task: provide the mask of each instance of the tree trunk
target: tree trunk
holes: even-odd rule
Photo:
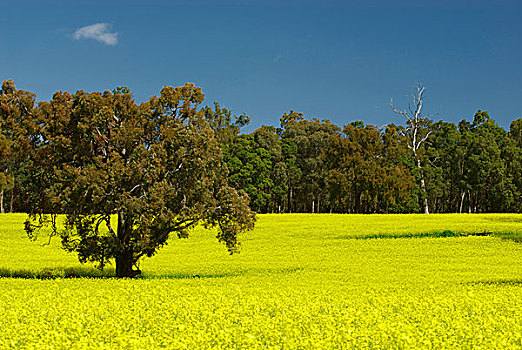
[[[5,213],[4,206],[4,189],[0,190],[0,213]]]
[[[424,212],[425,214],[429,214],[429,211],[427,193],[424,178],[423,176],[421,163],[420,159],[417,158],[417,166],[419,170],[420,174],[420,186],[423,193],[423,202]]]
[[[293,200],[293,193],[291,185],[289,188],[289,198],[288,202],[289,200],[288,206],[289,212],[292,213],[293,203],[292,204]]]
[[[462,214],[464,201],[466,192],[464,192],[466,191],[462,192],[461,196],[461,200],[459,209],[459,213]]]
[[[116,277],[134,277],[140,273],[138,269],[138,271],[133,270],[133,256],[132,251],[127,250],[122,252],[116,256]]]
[[[10,211],[8,212],[13,213],[14,211],[13,212],[14,204],[14,187],[11,191],[10,206]]]
[[[132,220],[127,216],[120,212],[118,215],[118,220],[117,235],[120,246],[120,248],[115,258],[116,266],[116,277],[134,277],[142,272],[139,270],[133,270],[134,262],[134,256],[132,248],[130,244],[130,239],[132,228]]]

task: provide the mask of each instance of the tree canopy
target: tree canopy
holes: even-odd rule
[[[227,177],[228,171],[213,129],[198,106],[205,99],[201,89],[190,83],[180,87],[164,87],[159,95],[138,106],[129,92],[123,89],[101,93],[87,93],[79,91],[73,95],[57,91],[50,102],[41,102],[36,119],[38,144],[33,151],[30,169],[32,176],[32,195],[30,199],[30,218],[26,223],[27,232],[32,235],[46,223],[51,223],[52,235],[60,236],[65,249],[78,253],[80,260],[96,262],[102,267],[113,259],[116,263],[116,276],[132,276],[140,272],[137,266],[141,257],[154,255],[172,234],[187,238],[190,229],[201,223],[218,229],[217,237],[232,253],[238,250],[238,234],[253,227],[255,216],[248,206],[248,198],[245,193],[228,185]],[[64,229],[55,223],[57,213],[66,214]],[[113,226],[110,218],[117,215],[117,225]]]
[[[36,96],[26,91],[17,89],[13,80],[8,80],[3,82],[0,92],[0,212],[5,213],[4,193],[8,191],[11,193],[9,204],[10,211],[13,211],[15,197],[15,193],[24,193],[23,180],[27,174],[26,169],[28,162],[28,156],[30,151],[34,146],[34,137],[30,137],[34,132],[34,111]]]

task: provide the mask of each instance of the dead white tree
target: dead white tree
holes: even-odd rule
[[[429,214],[429,210],[427,194],[420,153],[419,150],[432,132],[428,130],[429,118],[423,116],[422,111],[425,87],[420,84],[418,84],[415,90],[411,94],[412,102],[408,104],[407,108],[403,110],[398,110],[395,106],[392,99],[389,104],[394,113],[402,115],[406,118],[407,127],[404,135],[408,137],[408,146],[412,151],[416,161],[417,166],[419,170],[419,175],[420,187],[423,194],[423,204],[425,214]]]

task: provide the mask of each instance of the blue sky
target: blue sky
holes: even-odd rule
[[[18,88],[35,92],[40,100],[49,100],[55,91],[101,91],[119,86],[129,86],[139,103],[159,92],[164,85],[181,85],[188,81],[200,86],[206,94],[206,105],[216,100],[236,114],[245,113],[251,117],[250,131],[264,124],[277,125],[282,114],[292,109],[304,113],[306,118],[328,118],[340,126],[359,119],[370,124],[402,123],[400,117],[393,114],[387,104],[392,97],[400,107],[407,103],[406,96],[419,82],[426,86],[425,112],[436,114],[434,118],[457,122],[463,118],[472,119],[477,109],[487,110],[501,126],[508,128],[511,121],[522,116],[522,1],[333,1],[240,1],[19,1],[0,0],[0,80],[13,78]]]

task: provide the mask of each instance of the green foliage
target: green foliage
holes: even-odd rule
[[[302,115],[291,110],[290,114],[285,114],[281,119],[281,127],[282,157],[286,167],[286,182],[288,190],[287,211],[292,212],[322,212],[323,208],[328,206],[329,194],[326,188],[326,181],[328,170],[324,162],[324,152],[333,136],[338,135],[340,128],[326,119],[320,120],[315,118],[311,121],[303,120]]]
[[[522,119],[513,120],[508,133],[498,125],[486,111],[478,110],[471,121],[462,120],[458,125],[442,121],[433,122],[421,112],[424,87],[418,86],[410,109],[395,112],[403,116],[403,125],[388,124],[378,127],[356,121],[340,127],[325,119],[306,120],[303,114],[292,110],[280,117],[280,127],[264,126],[244,135],[240,131],[251,120],[245,115],[236,115],[218,103],[199,108],[205,99],[201,90],[190,84],[177,88],[165,87],[159,95],[138,107],[126,86],[102,93],[56,93],[51,101],[35,106],[35,95],[16,89],[13,80],[7,80],[0,91],[0,192],[0,206],[3,210],[34,212],[31,206],[35,203],[52,211],[67,212],[59,208],[61,201],[81,195],[77,192],[66,192],[65,187],[54,183],[53,177],[67,177],[70,182],[79,175],[73,168],[82,168],[81,183],[87,195],[96,197],[100,205],[99,213],[113,210],[118,204],[118,199],[101,197],[112,188],[118,188],[134,198],[131,210],[138,211],[140,204],[140,182],[168,181],[164,174],[188,175],[187,165],[199,169],[193,174],[203,179],[192,183],[185,178],[180,184],[202,186],[212,177],[248,194],[250,210],[262,213],[314,212],[367,213],[414,213],[424,211],[444,213],[522,212],[522,202],[518,200],[522,193]],[[164,155],[173,152],[168,161],[175,168],[165,169],[157,159],[143,160],[152,154]],[[162,141],[161,151],[152,145],[163,138],[187,139],[187,145],[174,140],[170,146]],[[50,146],[41,151],[40,146],[52,141],[61,157],[52,154]],[[166,197],[166,188],[159,185],[153,190]],[[210,191],[202,190],[200,198],[210,198]],[[145,172],[128,171],[128,165]],[[124,181],[126,185],[118,187],[114,181]],[[175,233],[184,238],[186,229]],[[103,172],[107,175],[91,180]],[[68,163],[66,168],[54,165]],[[196,161],[188,161],[189,153]]]
[[[259,146],[256,142],[253,134],[241,135],[236,138],[234,143],[227,148],[226,159],[229,170],[229,183],[236,188],[244,190],[249,195],[250,201],[250,205],[254,210],[264,212],[268,211],[268,206],[271,199],[271,191],[274,186],[271,176],[272,167],[273,165],[271,153],[266,149]]]
[[[360,121],[344,126],[342,137],[332,137],[325,153],[328,167],[330,169],[327,181],[334,207],[336,211],[353,213],[400,212],[409,204],[411,190],[414,185],[410,171],[403,165],[404,148],[400,148],[398,142],[401,138],[397,128],[393,125],[389,126],[383,135],[376,127],[370,125],[366,126]]]
[[[376,239],[399,238],[428,238],[426,237],[435,238],[458,237],[481,236],[487,236],[493,233],[487,231],[479,232],[456,232],[449,230],[445,230],[441,232],[429,232],[417,233],[395,234],[377,234],[356,236],[355,238],[360,239]],[[498,237],[502,237],[502,234],[494,234]],[[353,236],[348,238],[354,238]]]
[[[32,191],[32,206],[26,228],[31,236],[46,223],[51,222],[52,235],[60,235],[64,249],[77,252],[81,262],[97,262],[101,269],[114,258],[118,276],[133,276],[141,271],[133,269],[142,257],[154,255],[165,243],[171,234],[186,238],[191,229],[201,222],[210,227],[218,227],[217,237],[232,253],[238,250],[237,234],[252,228],[255,217],[248,207],[246,194],[229,186],[226,178],[228,171],[213,130],[198,107],[204,96],[200,89],[191,84],[180,87],[164,87],[159,95],[138,106],[125,88],[115,92],[89,93],[79,91],[74,95],[58,92],[49,103],[43,102],[38,109],[41,126],[34,138],[40,140],[31,157]],[[67,214],[63,228],[55,224],[56,213]],[[111,215],[118,215],[117,225],[111,224]],[[50,218],[43,213],[51,213]]]
[[[5,190],[12,190],[14,187],[14,176],[13,174],[5,173],[0,173],[0,189]]]
[[[426,175],[430,185],[429,192],[429,198],[436,211],[443,212],[502,212],[517,211],[518,203],[515,199],[519,197],[521,188],[518,179],[521,158],[520,149],[506,131],[497,125],[487,112],[479,110],[475,115],[473,124],[464,120],[460,122],[458,128],[452,123],[438,122],[433,125],[433,134],[428,141],[426,155],[428,159]]]
[[[27,190],[27,184],[25,175],[25,171],[29,161],[29,152],[34,147],[35,139],[29,136],[35,130],[36,126],[34,115],[34,108],[36,98],[34,94],[21,90],[17,90],[13,80],[8,80],[3,82],[0,92],[0,213],[5,212],[4,197],[5,193],[10,192],[10,201],[9,210],[13,212],[13,206],[15,201],[22,202],[24,198],[20,198]]]
[[[214,104],[214,109],[207,106],[202,109],[204,117],[208,124],[215,132],[215,136],[218,142],[222,145],[227,145],[233,142],[235,137],[239,134],[240,129],[249,123],[250,119],[248,116],[244,115],[237,116],[232,114],[228,109],[221,107],[216,101]]]

